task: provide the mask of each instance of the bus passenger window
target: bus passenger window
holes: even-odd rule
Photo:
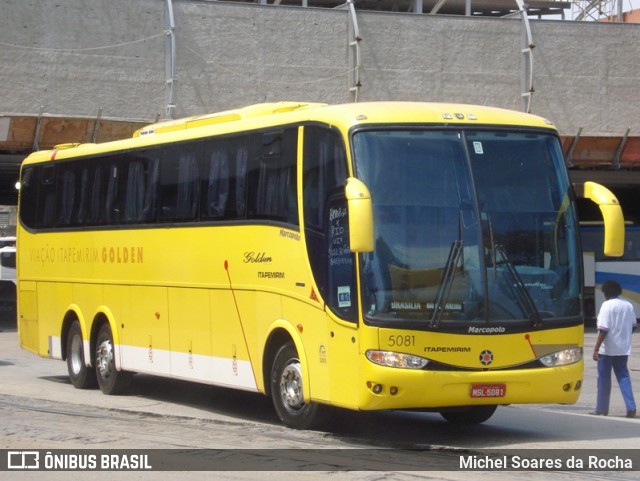
[[[227,151],[221,148],[213,151],[210,156],[209,163],[209,178],[208,178],[204,216],[208,218],[223,218],[227,209],[227,204],[229,200],[230,178],[230,169]]]
[[[172,221],[176,219],[177,199],[178,160],[168,155],[162,159],[160,170],[159,195],[159,217],[161,221]]]
[[[71,166],[67,165],[63,168],[62,180],[59,188],[58,213],[59,211],[58,224],[62,226],[68,225],[71,223],[73,211],[75,206],[76,188],[76,176]]]
[[[296,166],[297,129],[290,129],[284,132],[264,134],[263,139],[262,156],[256,169],[249,178],[253,184],[250,190],[250,212],[256,219],[267,219],[285,222],[297,225]]]
[[[55,193],[55,176],[56,172],[54,166],[47,166],[42,169],[42,175],[41,182],[38,194],[44,201],[39,203],[38,227],[53,227],[54,223],[55,204],[56,200]]]
[[[178,177],[177,202],[176,217],[179,220],[192,220],[197,219],[200,194],[200,178],[198,162],[195,153],[190,153],[183,155],[180,159]]]
[[[281,159],[267,159],[260,162],[258,188],[255,209],[257,217],[262,218],[271,218],[286,221],[288,217],[288,201],[289,185],[295,185],[295,179],[290,178],[293,170]]]
[[[109,166],[109,176],[107,190],[105,214],[106,214],[106,222],[109,224],[118,224],[121,218],[122,211],[121,204],[121,196],[122,186],[120,185],[122,182],[122,175],[120,166],[114,162]]]
[[[73,222],[78,225],[82,225],[86,221],[86,217],[88,209],[89,199],[88,201],[89,189],[90,186],[89,181],[89,171],[88,166],[82,169],[80,177],[80,194],[78,208],[76,213]]]
[[[235,181],[231,184],[235,186],[235,210],[238,218],[244,218],[246,214],[247,183],[248,167],[248,146],[242,146],[237,150],[236,157],[236,162],[235,169]]]
[[[90,202],[89,223],[95,225],[102,223],[104,210],[104,180],[103,169],[99,164],[93,172],[92,191]]]
[[[38,179],[41,168],[30,166],[24,168],[21,175],[20,184],[20,211],[19,209],[20,221],[28,228],[33,229],[37,227],[36,222],[37,205]]]
[[[213,145],[204,149],[211,152],[207,154],[204,172],[208,172],[208,177],[203,179],[201,219],[224,220],[237,220],[245,218],[246,204],[246,190],[249,146],[253,140],[253,136],[243,136],[235,139],[218,141]]]
[[[156,220],[157,212],[157,197],[159,178],[160,162],[158,158],[151,158],[149,161],[146,177],[146,184],[144,200],[142,211],[142,220],[146,222],[153,222]]]
[[[144,167],[141,161],[134,161],[129,164],[128,169],[125,208],[125,221],[130,222],[142,220],[145,194],[144,173]]]
[[[331,131],[315,127],[307,127],[305,131],[304,164],[303,182],[304,214],[306,227],[320,231],[324,229],[325,212],[329,195],[345,184],[347,175],[345,150],[339,135]]]

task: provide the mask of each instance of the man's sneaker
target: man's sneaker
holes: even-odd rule
[[[636,410],[634,409],[630,410],[628,410],[626,416],[628,418],[635,418],[636,416]]]
[[[594,411],[589,413],[591,415],[603,416],[607,416],[608,414],[608,412],[602,412]],[[634,412],[634,417],[635,415],[635,410]]]

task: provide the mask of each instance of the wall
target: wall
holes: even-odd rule
[[[164,0],[0,0],[0,113],[48,113],[72,116],[96,115],[100,108],[107,117],[152,120],[166,115]],[[176,117],[232,108],[263,101],[304,100],[333,103],[349,101],[348,15],[347,11],[201,1],[173,0],[176,28]],[[474,18],[358,11],[362,56],[360,100],[401,99],[479,103],[520,110],[521,23],[518,19]],[[532,111],[555,121],[562,133],[573,134],[582,126],[583,133],[621,135],[631,126],[631,135],[640,133],[640,117],[637,105],[637,89],[640,84],[640,24],[630,24],[532,20],[534,44],[534,89]]]

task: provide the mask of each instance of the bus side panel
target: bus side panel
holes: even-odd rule
[[[18,297],[19,311],[18,325],[20,342],[21,347],[35,353],[40,354],[38,350],[39,331],[38,326],[37,286],[37,282],[24,281],[19,282],[19,293]]]
[[[121,343],[120,347],[121,365],[122,369],[149,373],[153,373],[167,376],[170,372],[169,312],[168,311],[167,288],[163,287],[129,286],[105,286],[105,303],[112,309],[116,326],[121,329]]]
[[[283,315],[295,326],[301,326],[300,337],[303,343],[305,352],[299,354],[306,358],[308,369],[310,394],[313,401],[323,401],[328,403],[332,401],[331,394],[332,390],[330,373],[327,359],[328,351],[328,333],[326,316],[319,303],[315,306],[291,297],[283,297]]]
[[[329,313],[329,324],[330,336],[327,359],[329,364],[332,386],[332,399],[334,405],[353,409],[358,407],[360,393],[368,379],[361,379],[360,367],[359,363],[353,360],[359,359],[359,333],[355,324],[347,325],[343,322],[338,322],[331,318],[333,314]]]
[[[243,308],[237,308],[235,294],[230,289],[216,289],[209,292],[211,319],[211,343],[212,357],[211,362],[212,380],[215,384],[249,390],[263,390],[257,387],[243,332],[250,327],[245,323],[254,321],[250,315],[255,309],[248,310],[243,304]],[[255,329],[255,324],[250,325]]]
[[[209,292],[204,289],[176,288],[169,288],[168,294],[169,304],[169,324],[171,356],[171,376],[181,378],[205,381],[212,378],[211,353],[211,325],[209,309]]]
[[[282,295],[276,293],[260,291],[253,293],[243,293],[241,306],[246,306],[246,311],[251,313],[253,318],[250,330],[245,329],[255,375],[261,392],[265,392],[265,386],[271,379],[262,379],[262,371],[260,361],[263,357],[263,345],[270,327],[275,321],[283,319],[282,304],[283,299]],[[290,322],[287,318],[283,320]]]
[[[79,320],[84,324],[85,331],[88,337],[91,331],[92,323],[99,308],[104,302],[104,297],[103,286],[98,284],[76,283],[78,284],[73,284],[73,302],[78,306],[82,319]]]
[[[63,359],[62,353],[61,334],[62,323],[68,307],[72,302],[72,284],[67,283],[45,282],[40,282],[38,285],[38,318],[40,334],[39,345],[39,353],[42,355],[48,354],[49,357],[56,359]]]

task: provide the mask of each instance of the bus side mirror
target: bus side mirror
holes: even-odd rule
[[[598,205],[602,214],[604,223],[604,254],[607,256],[622,256],[624,253],[624,244],[625,230],[623,213],[619,202],[613,193],[603,186],[594,182],[588,181],[584,183],[584,198],[588,198]]]
[[[353,252],[372,252],[374,248],[373,219],[373,212],[371,196],[367,186],[361,181],[355,178],[351,177],[347,179],[345,191],[348,209],[350,250]]]

